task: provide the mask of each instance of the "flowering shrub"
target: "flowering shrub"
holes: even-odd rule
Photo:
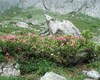
[[[14,60],[19,62],[22,66],[21,65],[21,70],[28,73],[32,71],[34,69],[32,69],[36,60],[40,59],[44,59],[54,63],[61,64],[65,66],[67,66],[71,64],[72,63],[77,63],[82,60],[90,60],[95,57],[93,56],[96,55],[97,55],[95,50],[95,44],[92,42],[91,41],[89,42],[86,38],[82,37],[74,37],[69,35],[59,36],[61,35],[49,36],[41,37],[38,35],[33,34],[29,35],[25,34],[23,35],[16,36],[14,35],[0,36],[0,61],[6,61],[10,62],[14,61]],[[36,69],[38,68],[33,68]],[[26,67],[27,66],[29,67]]]

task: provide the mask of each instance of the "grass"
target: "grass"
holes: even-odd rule
[[[30,19],[39,20],[39,22],[43,24],[44,26],[45,22],[45,19],[44,14],[48,14],[55,18],[55,19],[60,20],[68,20],[72,21],[73,24],[80,29],[80,31],[88,29],[95,33],[95,35],[98,35],[99,37],[100,32],[99,28],[100,30],[100,19],[95,18],[85,15],[84,15],[80,13],[79,14],[73,13],[68,14],[64,15],[60,15],[59,13],[55,14],[43,11],[39,9],[36,9],[30,8],[23,11],[19,8],[15,7],[13,8],[12,8],[8,10],[1,14],[0,19],[1,22],[5,21],[8,22],[6,21],[10,22],[8,21],[12,22],[17,21],[22,21]],[[13,23],[10,23],[6,25],[10,26],[14,26],[11,24]],[[36,29],[39,29],[40,26],[36,26],[39,27]],[[12,29],[15,30],[17,29]],[[15,27],[11,27],[13,28]]]
[[[86,15],[73,13],[68,14],[64,15],[60,15],[59,13],[55,14],[47,12],[42,11],[42,10],[30,8],[23,11],[19,8],[16,7],[12,8],[6,11],[5,12],[0,14],[0,23],[3,25],[0,25],[0,35],[13,34],[20,34],[24,32],[30,33],[28,32],[34,33],[38,33],[42,30],[45,29],[40,26],[43,26],[44,28],[45,20],[44,13],[45,15],[45,13],[50,15],[54,17],[55,19],[60,20],[61,20],[61,21],[65,19],[65,20],[69,20],[72,21],[73,24],[81,30],[79,31],[82,31],[88,29],[95,33],[95,36],[100,36],[100,19],[94,18]],[[48,62],[45,64],[47,64],[46,67],[47,65],[46,69],[57,73],[64,76],[69,80],[82,80],[86,77],[82,74],[82,70],[84,69],[88,70],[86,69],[94,69],[100,72],[100,62],[91,62],[93,63],[82,65],[84,64],[78,65],[76,66],[71,68],[58,66],[52,65],[54,66],[48,66]],[[40,79],[40,77],[37,72],[32,72],[35,74],[20,75],[22,76],[16,77],[0,77],[0,80],[38,80],[39,77]],[[23,21],[27,19],[27,20],[32,19],[37,20],[42,24],[35,26],[29,24],[31,27],[28,29],[24,29],[16,26],[14,22]],[[45,69],[45,67],[41,62],[40,69],[41,72],[41,69]],[[36,30],[41,30],[39,31]]]
[[[96,62],[92,63],[84,65],[85,64],[78,65],[74,67],[70,68],[66,67],[65,68],[60,66],[53,66],[51,70],[52,71],[65,77],[66,77],[67,80],[84,80],[85,76],[86,77],[82,72],[84,70],[89,70],[94,69],[100,72],[100,67],[99,69],[100,63],[100,62]],[[35,71],[34,74],[20,75],[22,76],[16,77],[0,77],[0,80],[39,80],[40,78],[40,77]]]

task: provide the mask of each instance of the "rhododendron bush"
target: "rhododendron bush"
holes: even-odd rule
[[[51,36],[47,36],[41,37],[38,35],[33,34],[27,35],[29,34],[24,34],[22,35],[12,35],[0,36],[0,62],[10,61],[8,62],[18,61],[19,64],[23,65],[21,70],[25,71],[24,70],[23,67],[25,68],[27,66],[28,66],[27,68],[30,68],[29,64],[34,64],[35,61],[39,59],[43,59],[47,60],[56,64],[67,66],[71,64],[77,64],[79,62],[83,62],[85,60],[89,61],[90,60],[97,56],[96,49],[96,47],[92,40],[87,40],[86,37],[78,37],[80,36],[74,37],[75,36],[65,35],[61,36],[59,35]],[[27,72],[30,72],[30,69],[27,69]]]

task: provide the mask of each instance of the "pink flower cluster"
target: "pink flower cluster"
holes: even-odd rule
[[[66,36],[60,36],[62,37],[57,37],[56,40],[59,41],[66,41]]]
[[[75,46],[76,42],[75,41],[75,37],[73,37],[73,36],[69,38],[71,40],[67,41],[67,37],[66,36],[62,36],[60,37],[56,37],[56,41],[62,41],[61,44],[61,46],[64,46],[64,44],[68,44],[67,45],[71,42],[70,46]]]
[[[6,52],[6,55],[8,62],[12,62],[12,58],[10,56],[8,52]]]
[[[17,37],[13,35],[12,35],[8,35],[6,38],[10,40],[13,40]]]
[[[71,46],[75,46],[76,42],[75,41],[75,37],[71,37],[71,43],[72,41]]]
[[[0,39],[3,40],[5,38],[2,36],[0,36]]]

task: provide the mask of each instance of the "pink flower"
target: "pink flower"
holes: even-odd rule
[[[44,44],[45,48],[47,45],[48,44]]]
[[[71,40],[74,40],[75,38],[76,37],[71,37]]]
[[[36,36],[34,35],[36,34],[31,34],[32,37]]]
[[[16,42],[16,40],[13,41]]]
[[[56,40],[59,41],[61,40],[66,41],[66,36],[60,36],[62,37],[57,37]]]
[[[6,39],[2,36],[0,36],[1,41],[2,40],[4,40]]]
[[[71,46],[74,46],[76,44],[72,43]]]
[[[62,36],[58,38],[60,38],[60,40],[66,41],[66,36]]]
[[[73,37],[72,36],[71,41],[72,42],[71,46],[74,46],[76,42],[75,43],[75,38]]]
[[[51,35],[49,36],[48,37],[48,38],[52,38],[54,36]]]
[[[17,37],[13,35],[8,35],[10,36],[5,37],[10,40],[13,40]]]
[[[61,46],[64,46],[64,43],[61,43]]]
[[[8,61],[11,62],[12,62],[12,58],[10,57],[8,57]]]
[[[9,56],[9,54],[10,53],[6,52],[6,56]]]
[[[75,46],[75,41],[73,41],[71,45],[71,46]]]
[[[82,37],[78,36],[76,38],[80,39]]]
[[[0,35],[0,39],[3,39],[2,35],[1,37]]]
[[[57,41],[61,40],[60,37],[57,37],[56,39]]]
[[[26,43],[26,39],[23,39],[22,42]]]
[[[70,42],[66,42],[67,46],[69,43]]]
[[[26,36],[26,33],[23,33],[23,36]]]
[[[66,41],[66,36],[63,36],[62,35],[61,40]]]

